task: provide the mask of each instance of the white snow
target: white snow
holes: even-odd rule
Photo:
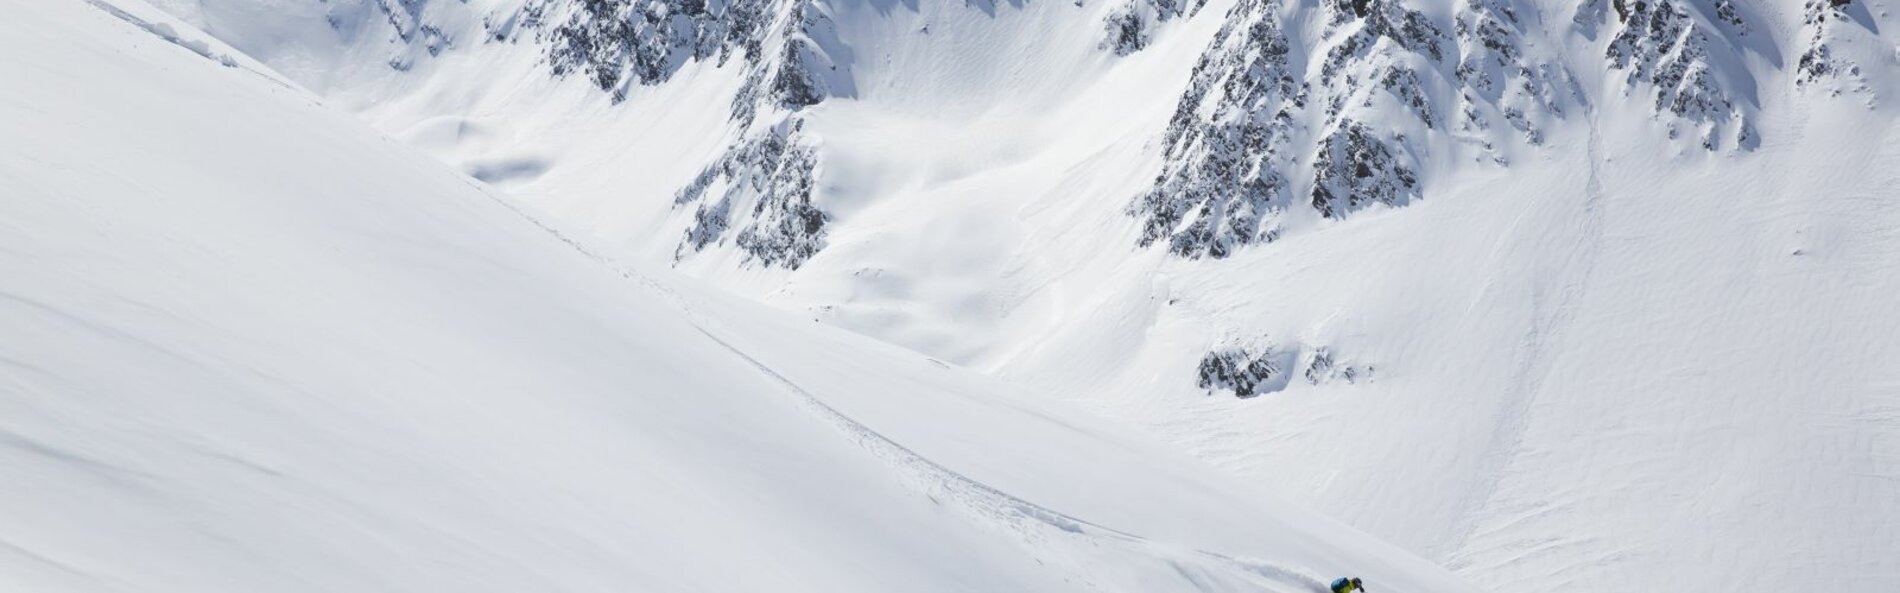
[[[1836,51],[1860,64],[1852,79],[1799,88],[1793,68],[1809,37],[1798,2],[1736,0],[1752,27],[1715,58],[1762,144],[1709,151],[1606,67],[1603,34],[1574,30],[1575,2],[1520,1],[1536,17],[1525,54],[1562,61],[1586,99],[1539,123],[1547,146],[1413,134],[1427,157],[1423,199],[1334,221],[1301,214],[1284,239],[1220,260],[1184,261],[1136,246],[1140,223],[1123,211],[1162,168],[1161,137],[1193,67],[1233,1],[1164,25],[1149,48],[1120,59],[1100,48],[1103,18],[1118,2],[829,1],[851,92],[804,110],[821,178],[814,202],[834,217],[825,248],[795,272],[715,249],[675,263],[691,212],[672,195],[743,133],[727,121],[743,71],[690,62],[671,80],[612,102],[581,78],[551,79],[532,42],[485,42],[482,21],[520,0],[420,3],[424,16],[450,33],[454,47],[434,56],[396,41],[371,4],[377,0],[158,0],[175,17],[174,36],[192,41],[170,54],[150,26],[126,26],[85,5],[13,0],[34,24],[7,23],[7,473],[32,459],[39,497],[0,499],[9,522],[48,516],[27,539],[0,523],[0,540],[81,572],[150,578],[160,566],[240,563],[252,576],[172,576],[172,588],[641,587],[1037,590],[1285,587],[1303,576],[1366,575],[1373,591],[1900,590],[1900,29],[1890,0],[1856,0]],[[1242,401],[1195,386],[1195,364],[1215,347],[1273,343],[1303,364],[1320,349],[1370,375],[1308,384]],[[161,476],[171,495],[133,494],[77,467],[124,467]],[[1447,575],[1249,490],[1304,504],[1457,573]],[[178,453],[194,445],[302,478],[273,480],[205,455]],[[551,240],[503,204],[532,213],[602,261]],[[1064,532],[1021,500],[1099,526]],[[1324,33],[1305,15],[1288,19],[1303,49]],[[1457,2],[1412,2],[1448,29]],[[239,559],[237,548],[270,550],[281,570]],[[343,110],[435,160],[353,127]],[[172,21],[129,0],[111,2],[148,22]],[[159,534],[97,552],[130,530]],[[835,325],[933,358],[845,336]],[[322,97],[269,83],[273,70]],[[113,513],[70,510],[77,495]],[[159,386],[176,399],[151,398],[134,386]]]
[[[1318,590],[1319,580],[1350,572],[1400,591],[1460,591],[1470,587],[1438,567],[1072,409],[1035,402],[1008,386],[862,337],[709,291],[691,282],[611,264],[522,213],[509,199],[376,132],[248,61],[207,59],[230,48],[144,5],[9,0],[0,33],[0,79],[8,81],[0,119],[0,425],[0,582],[21,591],[791,591]]]

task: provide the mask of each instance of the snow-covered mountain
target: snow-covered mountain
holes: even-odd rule
[[[244,54],[142,4],[10,2],[0,76],[12,83],[0,111],[0,176],[9,188],[0,203],[0,465],[0,582],[20,591],[1135,591],[1189,588],[1306,592],[1347,571],[1412,591],[1469,590],[1442,568],[1252,488],[1149,440],[920,355],[600,258],[579,241],[522,213],[510,200],[339,113]]]
[[[666,286],[672,270],[694,278],[690,304],[729,292],[944,361],[981,392],[1130,424],[1244,483],[1319,510],[1495,591],[1674,589],[1711,593],[1802,588],[1839,578],[1876,591],[1900,587],[1900,277],[1900,131],[1891,102],[1900,88],[1900,42],[1889,0],[1092,0],[148,0],[167,15],[161,37],[201,32],[183,46],[296,87],[469,177],[613,267]],[[696,316],[715,336],[783,376],[858,368],[863,346],[812,348],[841,338],[732,303]],[[1172,529],[1171,493],[1127,490],[1116,498]],[[926,431],[956,443],[991,439],[985,416]],[[516,302],[596,298],[591,287],[545,282]],[[1241,555],[1321,571],[1357,571],[1268,547]],[[1137,569],[1086,587],[1188,587]],[[1219,565],[1199,588],[1277,586]],[[898,395],[849,388],[813,395],[904,408]],[[1047,584],[1004,580],[939,584],[950,589],[1038,589]],[[1018,445],[993,443],[957,459],[995,465]],[[1118,459],[1112,450],[1078,444],[1045,457]],[[1402,590],[1459,586],[1419,568]],[[479,251],[505,262],[525,239],[495,239]],[[936,384],[903,371],[856,370],[907,384]],[[929,426],[938,419],[913,410],[892,426]],[[594,334],[675,336],[606,324]],[[402,174],[438,166],[402,151]],[[1068,481],[1040,474],[1004,491]],[[1093,573],[1095,556],[1064,575]],[[122,12],[136,0],[98,0]]]

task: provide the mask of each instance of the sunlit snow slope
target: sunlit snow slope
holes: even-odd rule
[[[1351,571],[1398,592],[1467,591],[1450,573],[1348,528],[1258,495],[1197,465],[1064,410],[1033,407],[991,381],[858,336],[603,263],[472,181],[328,108],[225,45],[136,2],[8,0],[0,36],[0,376],[0,589],[27,591],[897,591],[1218,590],[1317,591],[1319,580]]]
[[[517,0],[432,1],[163,0],[163,4],[392,135],[548,214],[614,259],[673,268],[717,286],[1136,424],[1253,484],[1314,507],[1499,591],[1777,591],[1810,588],[1835,576],[1863,589],[1900,590],[1900,247],[1900,6],[1892,0],[1087,0],[783,0],[748,2]],[[580,53],[619,77],[602,87],[599,69],[554,74],[560,26],[720,23],[681,8],[766,5],[785,17],[757,31],[758,59],[683,59],[636,83],[621,46]],[[788,107],[748,85],[794,58],[824,86],[825,97]],[[1128,45],[1105,46],[1115,14],[1130,6],[1143,16]],[[823,225],[789,225],[795,249],[782,248],[788,203],[823,213]],[[657,42],[676,26],[581,40]]]

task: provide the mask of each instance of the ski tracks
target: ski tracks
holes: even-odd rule
[[[1325,592],[1324,580],[1309,571],[1277,563],[1240,558],[1214,552],[1152,541],[1140,536],[1085,520],[1027,501],[937,463],[838,410],[787,377],[716,334],[682,297],[650,278],[635,273],[623,272],[678,305],[699,332],[780,385],[798,404],[892,470],[902,484],[937,503],[948,505],[1015,539],[1041,564],[1065,567],[1067,575],[1080,580],[1087,590],[1104,590],[1110,581],[1090,580],[1091,573],[1128,566],[1127,560],[1146,560],[1170,567],[1192,590],[1213,591],[1250,590],[1288,592],[1298,591]],[[1062,549],[1080,550],[1098,558],[1094,561],[1061,554]],[[1047,545],[1068,539],[1066,547]]]
[[[671,302],[697,331],[780,385],[797,403],[891,469],[905,486],[940,504],[949,504],[1018,540],[1039,563],[1067,565],[1066,574],[1081,580],[1088,590],[1106,590],[1107,583],[1090,580],[1090,574],[1124,567],[1127,563],[1099,562],[1083,565],[1075,558],[1056,558],[1050,553],[1057,548],[1041,544],[1060,539],[1070,540],[1069,549],[1085,551],[1114,560],[1144,560],[1167,565],[1188,585],[1199,591],[1327,592],[1326,580],[1304,568],[1153,541],[1134,534],[1097,524],[1024,500],[937,463],[848,416],[711,330],[719,324],[700,315],[688,300],[650,276],[617,265],[505,199],[484,191],[490,199],[601,266]]]
[[[1544,379],[1549,375],[1553,346],[1560,344],[1566,329],[1572,324],[1578,304],[1585,293],[1603,243],[1604,229],[1602,165],[1605,160],[1597,115],[1592,109],[1588,116],[1587,167],[1584,200],[1578,212],[1575,244],[1542,251],[1565,254],[1554,276],[1532,277],[1532,319],[1523,339],[1524,353],[1511,377],[1501,411],[1476,475],[1477,482],[1468,490],[1456,519],[1458,526],[1440,551],[1455,569],[1481,525],[1481,513],[1496,500],[1505,478],[1524,448],[1524,438],[1530,426],[1536,401],[1542,395]]]

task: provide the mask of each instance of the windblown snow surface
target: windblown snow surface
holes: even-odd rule
[[[8,270],[9,313],[42,324],[5,373],[34,414],[76,422],[21,421],[13,454],[93,481],[190,483],[184,494],[30,480],[68,516],[8,500],[9,517],[47,517],[32,540],[3,533],[35,575],[98,575],[76,553],[139,578],[194,553],[273,573],[227,587],[300,581],[317,588],[473,586],[1018,590],[1299,590],[1315,578],[1361,573],[1372,590],[1791,592],[1821,586],[1900,591],[1900,119],[1900,25],[1889,0],[1017,0],[164,0],[16,2],[39,24],[14,24],[12,85],[6,166],[49,189],[9,199]],[[1447,575],[1250,491],[1317,510],[1453,572]],[[115,497],[119,515],[82,510],[74,494]],[[194,538],[195,546],[147,546],[131,530]],[[190,107],[153,104],[161,81]],[[440,562],[395,561],[392,550],[425,551]],[[283,473],[274,482],[225,456]],[[346,112],[395,141],[351,128]],[[203,191],[144,192],[161,181]],[[355,568],[310,570],[312,557]]]
[[[330,108],[236,51],[145,5],[8,1],[0,41],[5,100],[0,106],[0,329],[0,587],[10,591],[788,591],[1318,590],[1319,580],[1350,570],[1410,591],[1466,591],[1451,573],[1354,530],[1260,494],[1199,463],[1058,406],[1040,406],[994,381],[846,332],[606,262],[525,215],[505,198]]]

